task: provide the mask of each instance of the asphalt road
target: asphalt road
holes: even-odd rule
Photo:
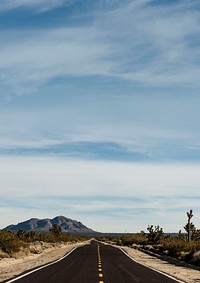
[[[89,244],[78,248],[62,260],[52,265],[39,270],[12,282],[21,283],[133,283],[175,283],[176,281],[148,268],[141,265],[133,261],[120,250],[109,245],[106,245],[93,241]],[[9,280],[5,282],[11,282]]]

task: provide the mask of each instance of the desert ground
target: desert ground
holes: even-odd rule
[[[56,244],[39,243],[41,242],[34,244],[30,247],[29,251],[24,251],[16,255],[15,258],[4,258],[0,259],[0,282],[13,277],[26,271],[56,260],[62,257],[69,252],[74,248],[88,243],[88,242],[72,244]],[[200,283],[200,270],[193,268],[189,265],[184,264],[179,262],[175,260],[171,260],[171,264],[168,260],[162,260],[156,257],[149,255],[138,250],[133,248],[123,247],[123,250],[130,255],[133,259],[142,264],[163,272],[176,278],[184,282],[191,283]]]

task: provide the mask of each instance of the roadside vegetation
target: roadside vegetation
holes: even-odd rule
[[[191,209],[187,214],[187,222],[184,227],[184,232],[179,231],[177,234],[166,234],[159,225],[156,226],[150,225],[146,228],[147,232],[142,231],[136,234],[111,235],[107,236],[103,234],[97,238],[102,241],[110,242],[111,243],[122,246],[126,246],[138,249],[148,253],[152,253],[159,256],[170,257],[181,260],[196,266],[200,267],[200,229],[197,229],[191,220],[193,216],[193,212]],[[13,232],[5,230],[0,230],[0,258],[7,257],[14,257],[18,253],[27,251],[27,253],[37,253],[37,246],[43,247],[56,246],[63,243],[71,243],[80,242],[88,239],[87,237],[72,235],[62,231],[61,227],[55,223],[48,232],[40,231],[30,231],[20,230],[17,232]]]
[[[197,229],[191,221],[193,214],[191,209],[187,214],[187,222],[184,227],[184,232],[179,231],[179,233],[173,234],[168,234],[164,233],[163,229],[158,225],[157,226],[149,225],[147,228],[147,232],[142,231],[137,234],[124,234],[120,237],[115,236],[104,238],[105,241],[109,241],[118,245],[123,246],[128,246],[134,248],[139,249],[148,253],[152,253],[156,255],[167,257],[172,257],[179,260],[184,261],[193,265],[200,267],[200,229]]]
[[[18,232],[14,232],[6,230],[0,230],[0,258],[6,257],[10,257],[14,256],[21,251],[25,250],[28,251],[35,253],[37,251],[33,248],[31,249],[30,247],[37,243],[40,245],[44,245],[44,243],[48,243],[55,247],[56,244],[67,243],[74,243],[83,241],[87,238],[83,237],[69,234],[65,232],[62,232],[62,230],[60,226],[56,224],[54,224],[52,228],[48,231],[47,232],[43,231],[36,231],[38,232],[31,231],[19,230]]]

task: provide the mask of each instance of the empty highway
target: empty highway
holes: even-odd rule
[[[5,282],[26,283],[133,283],[174,283],[180,282],[148,268],[135,262],[130,258],[124,254],[121,250],[109,245],[105,245],[95,241],[90,244],[77,248],[67,256],[60,261],[56,263],[31,273],[25,276],[22,276],[15,279],[5,281]]]

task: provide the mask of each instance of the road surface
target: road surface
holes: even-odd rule
[[[4,282],[27,283],[176,283],[177,281],[137,263],[123,253],[120,249],[94,241],[89,244],[78,248],[62,260],[52,265],[43,268],[30,274],[15,280],[9,280]]]

